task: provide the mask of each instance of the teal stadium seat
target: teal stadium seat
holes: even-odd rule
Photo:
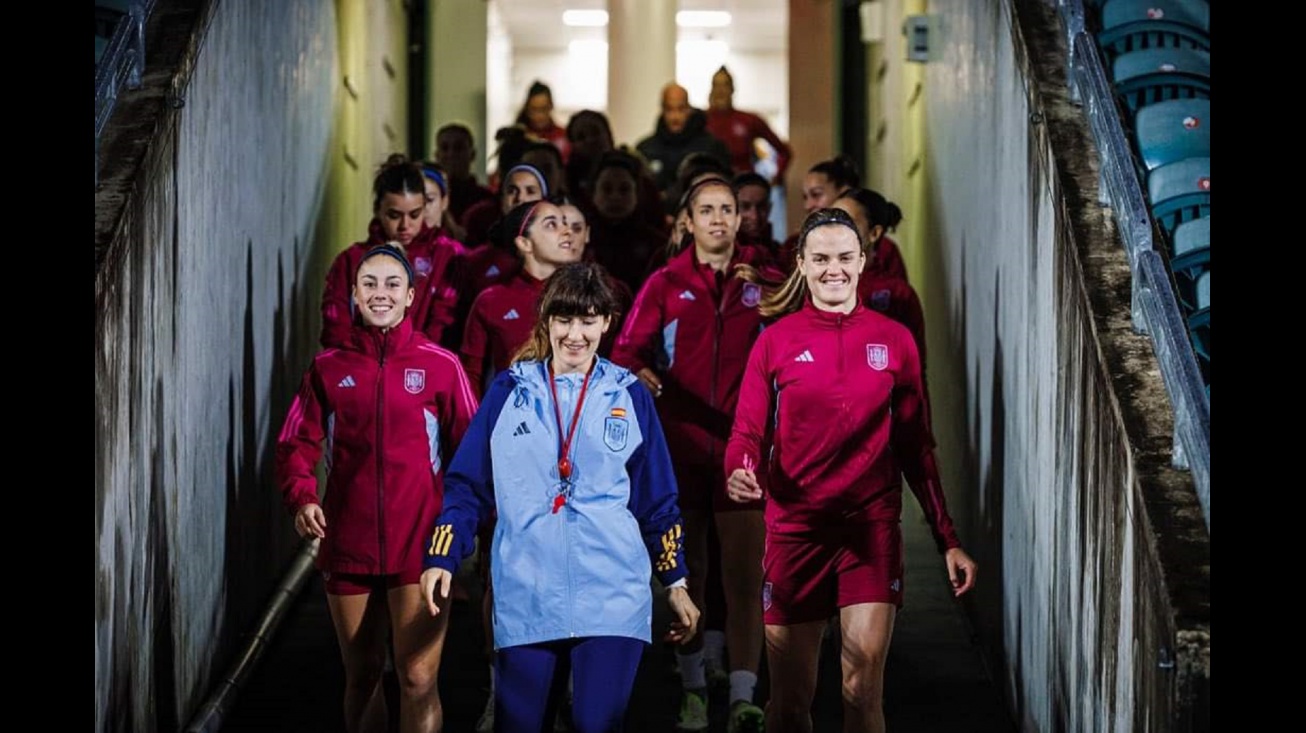
[[[1116,57],[1112,65],[1112,76],[1115,90],[1129,116],[1134,116],[1141,107],[1172,99],[1210,98],[1210,55],[1208,51],[1188,48],[1152,48],[1124,53]]]
[[[1176,297],[1184,313],[1191,313],[1200,308],[1197,282],[1210,270],[1210,216],[1200,218],[1184,222],[1175,228],[1172,245],[1170,249],[1169,265],[1173,278]]]
[[[1199,271],[1209,269],[1210,257],[1210,215],[1179,224],[1174,231],[1170,262],[1171,270],[1175,272]]]
[[[1139,109],[1135,116],[1133,128],[1134,142],[1145,174],[1163,165],[1187,158],[1210,157],[1210,99],[1172,99],[1148,105]]]
[[[1107,62],[1122,54],[1133,51],[1158,48],[1188,48],[1210,51],[1210,34],[1209,5],[1205,0],[1106,0],[1101,9],[1100,24],[1097,40]]]
[[[1168,240],[1173,241],[1176,229],[1183,223],[1210,216],[1210,157],[1197,157],[1184,159],[1158,167],[1147,174],[1147,186],[1149,202],[1152,214]]]
[[[1209,36],[1210,30],[1210,7],[1207,0],[1106,0],[1101,6],[1101,26],[1104,31],[1138,22],[1152,22],[1161,21],[1182,24],[1193,28]]]

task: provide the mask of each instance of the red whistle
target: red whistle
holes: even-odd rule
[[[566,498],[565,494],[560,493],[555,496],[552,506],[552,513],[555,514],[566,504]]]

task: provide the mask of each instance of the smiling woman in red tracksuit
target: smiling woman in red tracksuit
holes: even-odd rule
[[[919,362],[914,340],[908,329],[861,304],[856,286],[867,259],[854,221],[841,209],[818,209],[807,218],[799,234],[796,272],[763,302],[763,313],[783,316],[766,329],[754,345],[741,389],[725,463],[730,498],[742,502],[767,501],[763,599],[771,690],[766,730],[811,732],[810,710],[816,684],[822,634],[829,617],[837,610],[841,621],[845,730],[884,731],[882,700],[884,667],[897,609],[902,605],[903,556],[900,526],[903,475],[921,504],[958,596],[974,585],[976,565],[961,547],[945,504],[925,412]]]
[[[458,297],[453,275],[455,263],[463,252],[461,244],[448,237],[444,229],[427,227],[426,220],[431,208],[426,189],[428,178],[422,167],[400,154],[394,154],[381,166],[373,182],[373,218],[369,224],[368,238],[350,246],[335,258],[326,277],[321,306],[322,319],[321,346],[329,348],[342,346],[360,318],[354,300],[355,276],[362,257],[375,246],[395,241],[403,246],[413,268],[415,299],[407,315],[412,326],[438,343],[443,339],[445,330],[453,323]]]
[[[737,265],[759,265],[769,260],[763,252],[734,242],[739,220],[736,197],[728,182],[712,177],[687,191],[690,215],[688,230],[694,242],[649,277],[639,293],[614,350],[613,360],[631,369],[654,392],[675,466],[685,531],[685,553],[690,572],[689,591],[696,606],[703,609],[708,562],[709,523],[715,521],[721,548],[721,570],[727,606],[726,634],[731,666],[732,731],[760,725],[761,711],[752,702],[761,650],[760,565],[765,534],[759,505],[732,504],[724,494],[723,455],[748,351],[761,329],[762,317],[757,310],[762,288],[735,276]],[[684,692],[679,726],[683,731],[707,729],[706,683],[701,642],[695,640],[679,658]]]
[[[399,729],[405,733],[439,731],[443,723],[436,682],[448,616],[430,617],[418,584],[422,570],[424,542],[443,506],[443,472],[478,405],[456,357],[413,329],[405,313],[414,300],[412,270],[400,248],[381,244],[363,255],[357,269],[353,300],[363,323],[352,328],[340,348],[327,348],[315,358],[287,415],[277,443],[277,475],[285,502],[300,536],[321,538],[316,564],[323,573],[328,605],[341,649],[346,678],[343,706],[347,731],[384,730],[387,713],[380,684],[388,629],[392,632],[394,661],[400,684]],[[330,452],[324,496],[320,502],[316,470],[325,442]]]

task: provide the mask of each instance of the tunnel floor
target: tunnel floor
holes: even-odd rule
[[[990,674],[959,605],[952,597],[943,566],[918,508],[908,500],[904,516],[907,567],[906,602],[898,617],[887,663],[885,705],[888,730],[897,733],[1014,733],[1017,729],[1008,712],[1000,688]],[[344,733],[339,706],[343,673],[320,579],[314,572],[224,720],[222,730],[231,733],[262,731]],[[455,603],[440,676],[440,692],[445,711],[445,733],[472,732],[488,695],[488,670],[480,652],[483,641],[476,599]],[[628,733],[673,733],[679,700],[679,683],[671,647],[657,643],[648,648],[642,661],[626,725]],[[814,732],[839,732],[842,719],[837,642],[827,641],[823,647],[817,696],[813,708]],[[713,701],[711,731],[726,731],[726,699]],[[758,704],[765,704],[768,684],[764,660],[758,687]],[[980,568],[979,583],[985,581],[984,568]]]

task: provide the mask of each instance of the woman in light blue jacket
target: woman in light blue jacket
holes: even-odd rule
[[[573,679],[573,726],[577,732],[620,731],[642,653],[652,638],[652,573],[667,587],[673,620],[666,639],[683,643],[694,635],[699,612],[688,597],[675,478],[651,393],[628,371],[595,354],[616,313],[617,301],[601,266],[579,262],[554,272],[540,297],[537,327],[513,365],[494,380],[446,472],[444,506],[428,542],[421,584],[433,615],[440,613],[435,597],[447,598],[456,566],[473,551],[478,524],[497,514],[491,553],[494,635],[496,646],[495,729],[539,732],[552,720],[569,671]]]

